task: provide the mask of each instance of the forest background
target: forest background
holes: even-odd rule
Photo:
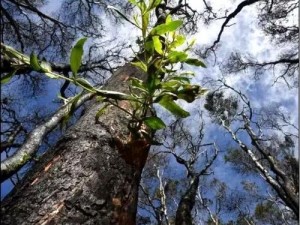
[[[162,15],[171,14],[173,18],[184,21],[180,31],[188,42],[196,41],[191,55],[204,63],[206,67],[196,67],[179,62],[177,66],[178,70],[195,71],[191,82],[209,90],[191,103],[181,100],[175,101],[191,114],[186,119],[172,116],[162,108],[154,106],[168,128],[157,131],[155,137],[156,145],[151,147],[139,184],[139,193],[137,213],[137,224],[175,224],[182,218],[188,225],[190,220],[197,224],[297,224],[299,219],[298,182],[299,177],[298,164],[298,40],[299,34],[298,17],[299,1],[259,0],[231,1],[180,1],[149,1],[158,3],[150,16],[150,23],[153,27]],[[138,9],[132,4],[122,1],[26,1],[2,0],[1,6],[1,168],[8,168],[6,173],[1,171],[1,196],[4,211],[8,216],[16,203],[11,196],[5,197],[15,185],[17,190],[22,190],[22,179],[45,153],[54,149],[63,134],[79,120],[89,106],[87,97],[67,121],[63,117],[51,129],[40,132],[42,128],[65,103],[81,91],[79,87],[67,83],[62,79],[52,79],[24,64],[18,59],[6,54],[5,47],[10,47],[29,56],[33,51],[40,60],[50,64],[53,71],[64,76],[69,76],[71,72],[69,61],[70,51],[78,39],[84,36],[88,38],[84,46],[84,55],[78,74],[96,86],[103,86],[116,71],[132,61],[141,46],[140,31],[122,17],[120,12],[132,20]],[[34,151],[30,157],[15,157],[33,137],[35,129],[42,134],[34,145],[29,145]],[[8,172],[10,160],[20,161],[20,167]],[[189,210],[183,211],[184,200],[188,199]],[[110,6],[120,9],[119,13]]]

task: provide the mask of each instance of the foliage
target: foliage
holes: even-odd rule
[[[134,102],[134,107],[132,117],[138,128],[144,121],[150,128],[155,129],[165,128],[164,122],[153,113],[150,117],[145,116],[149,110],[153,112],[152,107],[153,103],[157,103],[168,110],[174,115],[180,117],[186,117],[190,114],[183,109],[173,100],[182,99],[190,103],[197,97],[206,91],[199,86],[190,84],[190,76],[194,74],[180,73],[175,69],[177,63],[185,63],[197,66],[205,66],[202,62],[197,59],[189,58],[187,52],[191,48],[193,43],[189,44],[183,51],[176,50],[185,43],[185,36],[177,34],[176,30],[182,25],[182,21],[178,20],[172,20],[171,14],[167,16],[164,23],[158,24],[151,29],[149,27],[150,13],[162,2],[158,0],[150,1],[148,5],[143,1],[137,1],[133,0],[129,1],[136,6],[139,10],[140,15],[133,15],[134,21],[130,20],[118,10],[112,7],[120,15],[126,20],[141,30],[142,34],[142,52],[136,53],[135,60],[131,63],[139,68],[147,74],[147,82],[132,77],[130,82],[131,96]],[[136,90],[140,94],[135,94]]]
[[[216,121],[217,122],[221,124],[221,121],[224,120],[226,125],[229,125],[232,120],[236,114],[237,112],[238,106],[238,102],[236,98],[232,97],[226,98],[224,97],[224,93],[220,91],[215,91],[207,94],[206,98],[206,102],[204,106],[206,110],[208,110],[211,115],[213,116]]]
[[[190,103],[194,101],[198,96],[202,95],[207,91],[198,85],[194,85],[190,83],[190,79],[194,74],[190,72],[179,72],[175,67],[180,63],[184,63],[195,66],[200,66],[205,67],[204,63],[197,59],[188,57],[188,52],[194,44],[194,41],[190,43],[182,50],[178,50],[185,42],[185,37],[177,32],[182,24],[182,20],[172,20],[171,14],[167,16],[164,23],[156,25],[151,30],[149,27],[150,14],[161,1],[150,1],[148,6],[144,1],[138,2],[132,0],[131,3],[140,9],[140,22],[137,15],[134,16],[134,23],[117,9],[111,6],[109,7],[114,10],[126,20],[141,30],[142,34],[142,51],[136,54],[135,60],[131,63],[147,74],[147,81],[143,81],[134,77],[130,79],[129,94],[118,92],[104,90],[94,87],[86,79],[77,76],[81,64],[81,60],[83,53],[84,44],[87,38],[82,38],[77,41],[71,51],[70,60],[70,64],[73,76],[70,78],[52,72],[50,65],[42,61],[39,61],[36,55],[32,53],[29,61],[27,56],[20,53],[9,47],[4,47],[7,51],[7,56],[21,59],[24,64],[30,64],[33,70],[43,73],[50,78],[56,79],[61,78],[67,80],[80,87],[85,91],[93,93],[97,96],[101,96],[103,101],[111,103],[110,99],[117,100],[129,100],[133,108],[131,112],[124,109],[131,117],[130,125],[132,130],[139,130],[144,123],[153,130],[161,129],[167,127],[162,120],[156,116],[152,107],[154,103],[157,103],[178,117],[186,117],[190,114],[180,107],[174,100],[181,99]],[[71,103],[69,114],[74,113],[72,109],[82,94],[81,93],[70,99],[63,99],[67,102]],[[6,83],[15,71],[2,78],[1,83]],[[98,111],[97,117],[102,113],[103,108]],[[150,110],[152,116],[147,116]]]
[[[194,125],[199,124],[192,113],[185,130],[177,131],[168,125],[170,132],[164,141],[159,140],[161,147],[152,154],[160,159],[143,169],[143,195],[139,200],[138,218],[140,224],[172,224],[176,223],[175,216],[180,201],[190,186],[193,178],[209,158],[208,148],[197,151],[203,143],[195,141],[197,134],[205,134],[205,141],[216,141],[220,148],[220,159],[201,178],[195,199],[196,203],[191,213],[196,224],[296,224],[297,218],[294,205],[285,199],[286,195],[298,197],[299,182],[298,161],[295,157],[297,128],[289,116],[291,93],[278,81],[283,80],[290,87],[297,87],[298,55],[297,49],[299,28],[293,15],[298,8],[298,2],[292,0],[272,1],[242,0],[217,8],[221,1],[213,5],[208,1],[192,1],[130,0],[126,7],[124,1],[106,0],[93,1],[81,0],[75,1],[63,0],[60,11],[44,15],[43,4],[36,1],[18,1],[4,0],[1,8],[4,33],[3,42],[15,48],[1,44],[1,84],[5,84],[1,106],[2,112],[1,127],[1,151],[7,158],[21,149],[31,136],[32,130],[38,125],[52,119],[51,115],[57,107],[68,108],[62,125],[70,125],[81,112],[75,114],[80,101],[87,91],[105,103],[95,116],[97,122],[110,105],[121,108],[120,100],[124,100],[132,106],[127,110],[130,128],[137,129],[142,122],[155,130],[165,128],[165,122],[154,113],[153,106],[157,105],[166,109],[176,116],[183,117],[190,115],[176,103],[178,99],[193,103],[203,89],[189,83],[193,73],[179,71],[179,67],[182,63],[204,67],[204,63],[187,55],[195,41],[185,44],[187,38],[178,31],[193,33],[198,22],[217,23],[221,26],[216,40],[207,40],[212,46],[201,45],[201,52],[214,53],[217,66],[222,70],[208,70],[202,81],[213,90],[206,95],[206,108],[213,121],[227,130],[227,135],[214,125],[199,131]],[[115,16],[116,22],[123,20],[130,26],[140,30],[141,36],[136,43],[140,48],[131,63],[149,76],[149,80],[129,79],[129,92],[124,93],[107,91],[99,88],[99,77],[106,79],[107,72],[111,72],[128,59],[119,53],[127,47],[117,39],[107,40],[108,36],[102,22],[104,13]],[[52,100],[53,90],[47,93],[48,85],[43,87],[41,81],[51,84],[60,82],[50,81],[48,77],[74,83],[67,91],[76,93],[68,98],[60,94],[66,106],[45,103]],[[52,131],[41,139],[40,148],[34,152],[37,156],[53,146],[61,135]],[[256,39],[248,38],[247,29],[258,32],[259,25],[262,43],[270,36],[271,48],[260,45],[261,54],[254,49]],[[25,94],[38,87],[39,92],[33,91],[35,96],[42,95],[43,106]],[[247,28],[241,23],[248,7],[254,16],[247,19]],[[24,174],[24,170],[17,171],[11,178],[13,184]],[[20,162],[37,161],[35,156],[25,155]],[[287,94],[285,98],[269,95],[274,88],[279,93]],[[80,36],[86,37],[78,40],[70,52],[71,43]],[[236,93],[238,97],[228,97],[227,89]],[[188,5],[196,3],[197,11]],[[133,7],[136,14],[128,17]],[[12,87],[20,86],[21,94]],[[225,82],[220,87],[217,78]],[[245,95],[240,92],[234,88],[241,88]],[[154,159],[150,153],[148,162]],[[246,98],[247,94],[255,108]],[[64,57],[70,53],[69,61]],[[141,213],[146,209],[150,209],[148,213]],[[232,40],[228,40],[227,36],[231,34]],[[226,80],[232,87],[225,85]],[[269,84],[274,80],[274,87]],[[86,38],[90,41],[84,45]],[[266,88],[262,93],[260,87]],[[208,58],[207,63],[214,61]],[[52,139],[50,146],[48,139]],[[168,160],[161,160],[166,156]],[[151,169],[152,173],[146,174]]]

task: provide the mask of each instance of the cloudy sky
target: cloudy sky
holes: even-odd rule
[[[197,68],[185,67],[195,71],[197,75],[193,81],[202,85],[207,78],[216,80],[221,78],[225,78],[226,83],[241,91],[248,96],[253,106],[257,108],[264,107],[274,107],[278,108],[290,116],[293,124],[298,125],[298,90],[295,88],[289,89],[283,80],[279,80],[274,85],[274,75],[272,70],[265,72],[259,81],[254,79],[252,70],[247,70],[237,74],[228,74],[224,77],[218,64],[228,57],[233,51],[239,51],[245,54],[250,54],[260,61],[271,61],[281,51],[283,47],[274,47],[271,39],[264,34],[258,26],[257,21],[257,14],[256,5],[243,8],[245,9],[229,23],[233,25],[224,29],[221,39],[220,46],[216,51],[217,63],[214,63],[214,57],[210,57],[204,61],[208,68]],[[116,38],[122,41],[126,40],[130,44],[135,45],[136,38],[139,34],[139,31],[129,24],[125,23],[122,25],[116,24],[108,18],[103,16],[104,25],[107,27],[105,37],[101,41],[109,40]],[[208,26],[199,22],[199,32],[188,38],[196,38],[196,47],[201,49],[201,46],[210,45],[216,40],[218,34],[221,26],[224,20],[217,20]],[[231,143],[229,137],[222,128],[212,124],[207,114],[203,116],[207,124],[206,138],[209,142],[214,141],[222,148],[228,147]],[[226,8],[231,12],[237,6],[240,1],[214,1],[213,5],[215,12]],[[215,168],[215,172],[218,177],[225,180],[228,175],[232,175],[233,171],[229,167],[221,163],[222,159],[220,156],[216,164],[221,166]],[[183,104],[185,108],[191,112],[195,112],[199,109],[203,108],[203,98],[192,104]],[[44,8],[45,12],[55,12],[59,7],[59,1],[49,1],[49,5]],[[1,185],[1,198],[3,198],[12,186],[10,182],[6,182]],[[191,4],[194,8],[203,9],[203,1],[191,1]],[[55,98],[56,93],[52,93],[48,97],[50,103]],[[298,15],[296,15],[290,20],[297,24]],[[230,182],[233,186],[238,185],[240,181],[235,179],[236,182]],[[292,133],[296,132],[292,128],[287,127]],[[186,120],[193,121],[193,115]],[[115,43],[111,43],[107,48],[111,47]],[[52,86],[56,84],[50,84],[49,92]],[[128,49],[128,55],[132,54]],[[163,111],[162,115],[167,115]]]
[[[252,107],[258,110],[262,108],[271,109],[271,108],[278,109],[291,119],[291,123],[298,127],[298,89],[294,88],[288,88],[286,82],[282,79],[276,80],[275,74],[278,74],[280,68],[276,67],[275,70],[268,70],[264,72],[260,79],[254,79],[254,71],[250,69],[234,74],[224,74],[218,64],[221,63],[229,57],[231,53],[237,51],[243,54],[250,55],[260,62],[265,62],[275,60],[280,52],[289,46],[275,46],[273,40],[264,34],[258,25],[256,4],[243,9],[235,18],[230,21],[230,27],[226,27],[222,35],[219,47],[216,52],[217,59],[210,57],[204,61],[208,68],[194,68],[186,66],[186,70],[193,70],[197,73],[193,81],[201,85],[208,79],[224,79],[227,84],[242,92],[248,97],[251,102]],[[229,147],[236,146],[232,141],[231,137],[220,127],[212,123],[207,113],[204,113],[204,119],[206,122],[205,141],[210,142],[214,140],[223,151]],[[222,24],[225,20],[217,20],[209,25],[199,24],[199,33],[188,37],[187,39],[196,38],[197,49],[203,46],[209,46],[216,40]],[[223,163],[224,152],[222,152],[214,164],[214,174],[220,179],[228,184],[232,189],[241,188],[239,176],[233,171],[231,165]],[[192,104],[183,103],[184,108],[189,110],[193,116],[186,119],[187,125],[195,124],[195,119],[193,115],[199,109],[203,109],[204,100],[200,99]],[[227,9],[232,12],[241,1],[214,1],[213,6],[216,11]],[[121,37],[125,37],[129,40],[134,40],[136,33],[132,31],[131,25],[124,24],[121,29],[118,27],[118,33]],[[262,188],[265,184],[262,178],[252,177],[247,179],[255,179],[255,183]],[[203,5],[203,1],[190,1],[195,8],[202,9]],[[290,21],[292,24],[298,24],[298,11]],[[292,133],[298,134],[298,131],[291,126],[283,128]],[[167,122],[171,120],[166,112],[161,112]],[[170,171],[176,171],[179,175],[179,169],[175,161],[175,165]],[[242,135],[242,138],[249,144],[249,140]],[[298,142],[296,142],[295,149],[298,149]],[[190,125],[189,130],[194,131]],[[298,157],[298,152],[293,153]]]

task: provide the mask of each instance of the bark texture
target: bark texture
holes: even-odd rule
[[[83,117],[72,127],[66,133],[52,150],[43,155],[21,183],[17,185],[13,192],[3,200],[1,208],[2,224],[79,224],[135,224],[135,220],[137,207],[138,187],[142,170],[145,163],[150,145],[143,140],[137,140],[138,145],[123,145],[128,140],[130,135],[127,128],[128,116],[121,110],[111,106],[96,122],[95,115],[101,104],[94,99]],[[146,75],[131,65],[127,64],[116,72],[108,82],[105,89],[120,91],[128,90],[127,80],[131,75],[140,79],[146,79]],[[121,100],[120,106],[130,108],[128,102]]]
[[[192,177],[188,190],[185,192],[180,201],[177,209],[176,214],[175,225],[193,225],[192,211],[195,204],[195,201],[198,188],[199,184],[199,175],[197,175]]]

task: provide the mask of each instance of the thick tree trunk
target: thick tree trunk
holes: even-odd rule
[[[175,225],[193,225],[192,211],[195,204],[195,201],[199,184],[199,176],[201,175],[194,175],[191,180],[188,188],[181,198],[177,209],[176,214]]]
[[[84,116],[72,127],[65,134],[53,149],[48,151],[37,163],[27,176],[3,202],[1,207],[2,219],[2,224],[106,224],[135,224],[135,220],[137,207],[138,187],[142,170],[147,157],[150,144],[140,139],[139,148],[123,148],[122,141],[128,140],[129,134],[127,127],[128,115],[115,107],[109,107],[96,123],[95,115],[101,104],[94,99]],[[146,79],[145,75],[130,64],[126,64],[113,75],[104,89],[126,92],[128,87],[126,82],[131,75],[140,79]],[[120,103],[124,108],[129,106],[125,100]]]

